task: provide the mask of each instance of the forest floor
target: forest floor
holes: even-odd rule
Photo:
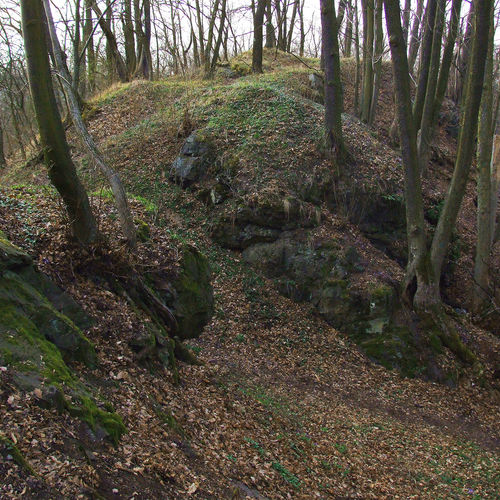
[[[127,303],[85,272],[89,257],[70,244],[62,208],[52,189],[45,187],[43,169],[23,173],[18,169],[7,174],[7,180],[34,184],[0,188],[0,227],[12,241],[32,254],[40,269],[74,297],[97,321],[86,334],[96,345],[100,365],[94,370],[75,365],[82,379],[91,382],[123,418],[128,431],[116,447],[104,441],[95,441],[84,425],[68,415],[38,407],[34,395],[17,393],[9,383],[8,370],[0,370],[0,432],[15,442],[36,473],[31,475],[10,461],[0,460],[1,498],[255,498],[259,499],[362,498],[497,498],[500,487],[500,418],[498,392],[480,385],[465,373],[454,387],[404,377],[371,362],[345,335],[328,325],[308,303],[296,303],[279,294],[271,281],[255,273],[243,262],[239,253],[222,249],[210,239],[205,205],[193,193],[167,181],[157,165],[170,163],[180,150],[183,103],[202,93],[209,106],[220,97],[208,83],[190,82],[188,86],[169,83],[168,96],[179,99],[176,115],[163,111],[159,119],[157,106],[168,93],[163,88],[140,83],[114,89],[96,101],[96,118],[90,118],[90,126],[109,156],[118,164],[133,198],[133,214],[150,225],[151,239],[141,244],[142,265],[155,265],[181,242],[193,244],[208,256],[212,270],[217,311],[201,337],[188,343],[203,364],[199,366],[180,364],[180,385],[174,386],[171,373],[158,365],[146,367],[139,364],[126,344],[137,328],[139,320]],[[111,253],[122,252],[114,208],[105,193],[96,189],[92,200]],[[498,356],[499,338],[470,325],[470,336],[488,356]],[[339,231],[356,231],[344,219],[332,216],[332,225]],[[289,70],[272,77],[291,81]]]

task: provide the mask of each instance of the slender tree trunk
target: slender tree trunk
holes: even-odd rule
[[[458,54],[457,66],[458,76],[455,83],[456,83],[454,95],[454,99],[457,104],[461,102],[463,90],[465,79],[466,81],[468,63],[470,59],[470,55],[474,30],[474,15],[476,3],[474,0],[471,0],[469,11],[467,18],[465,32]]]
[[[125,48],[126,63],[129,73],[132,74],[135,70],[137,64],[136,59],[135,47],[134,26],[132,19],[132,4],[131,0],[123,0],[123,6],[122,19]]]
[[[420,127],[428,82],[432,53],[434,29],[435,25],[438,0],[428,0],[425,17],[424,26],[424,33],[421,51],[419,69],[418,82],[413,111],[417,133]]]
[[[332,1],[328,0],[320,0],[322,32],[322,40],[325,69],[325,131],[326,147],[328,152],[332,159],[334,167],[337,171],[337,174],[342,174],[340,170],[344,154],[344,146],[342,128],[341,114],[343,110],[343,104],[342,89],[340,75],[340,56],[338,40],[338,28],[334,5]]]
[[[301,0],[303,1],[300,3],[299,12],[299,19],[300,33],[299,52],[299,56],[302,57],[304,56],[305,46],[305,41],[306,35],[304,21],[304,10],[305,0]]]
[[[122,228],[128,244],[133,249],[136,245],[136,232],[131,213],[128,204],[125,191],[118,175],[106,162],[88,131],[83,121],[81,114],[77,96],[73,87],[68,80],[70,75],[65,66],[62,50],[60,46],[51,13],[49,0],[43,0],[55,60],[58,71],[61,73],[63,87],[67,99],[69,111],[71,115],[73,123],[90,155],[100,169],[109,181],[115,198],[118,214]]]
[[[346,9],[347,11],[346,24],[344,42],[344,54],[346,58],[351,58],[352,48],[353,26],[353,22],[352,18],[353,14],[352,4],[352,0],[348,0]]]
[[[99,24],[105,36],[110,52],[110,57],[113,58],[120,81],[125,82],[129,80],[129,76],[127,67],[119,50],[115,36],[111,27],[110,19],[105,19],[96,2],[92,3],[92,7],[99,20]],[[112,9],[107,9],[109,13]]]
[[[374,73],[373,93],[372,95],[368,119],[368,124],[373,125],[375,118],[380,86],[383,53],[384,49],[383,44],[383,24],[382,20],[383,8],[383,0],[375,0],[376,7],[375,8],[375,38],[374,61],[373,65]]]
[[[414,68],[420,46],[420,38],[419,33],[422,22],[422,16],[423,12],[424,0],[417,0],[417,5],[414,19],[413,21],[408,52],[408,62],[410,73],[413,75]]]
[[[266,0],[258,0],[256,11],[254,17],[254,34],[252,58],[252,71],[255,73],[262,73],[263,43],[263,24],[264,16],[266,5]]]
[[[357,0],[354,1],[355,31],[355,56],[356,60],[355,77],[355,84],[354,107],[354,112],[357,117],[360,113],[359,104],[359,100],[361,73],[360,49],[359,26],[358,4]]]
[[[287,52],[291,52],[291,47],[293,36],[295,26],[295,22],[297,14],[299,3],[300,0],[295,0],[294,5],[292,12],[292,15],[289,28],[288,30],[286,44],[286,50]]]
[[[79,56],[81,42],[80,31],[81,25],[80,4],[81,6],[80,0],[75,0],[75,16],[73,46],[73,66],[72,83],[75,89],[78,91],[80,84],[80,70],[81,62]]]
[[[1,169],[5,168],[6,164],[6,160],[4,150],[4,137],[2,125],[0,122],[0,169]]]
[[[404,41],[406,45],[408,44],[409,30],[410,26],[411,8],[411,0],[405,0],[405,1],[402,19],[403,17],[403,27],[402,25],[403,31]]]
[[[361,115],[360,117],[363,122],[368,123],[373,92],[373,55],[374,33],[374,0],[362,0],[364,30],[363,51],[363,63],[364,67],[363,78],[363,87],[361,103]]]
[[[60,116],[56,104],[50,71],[45,31],[43,24],[43,9],[41,0],[21,0],[22,24],[29,78],[29,82],[46,162],[48,167],[50,179],[62,197],[66,206],[74,236],[83,245],[87,245],[95,241],[97,234],[97,227],[92,213],[87,195],[77,175],[76,170],[71,158]]]
[[[426,308],[426,302],[433,305],[439,302],[439,297],[431,294],[424,294],[424,290],[433,292],[432,275],[430,271],[429,258],[425,229],[422,190],[417,155],[417,149],[416,132],[411,105],[411,94],[408,61],[400,17],[399,0],[384,0],[386,19],[389,36],[394,76],[394,80],[400,135],[401,150],[405,175],[405,191],[407,234],[409,254],[407,273],[403,288],[404,295],[410,302],[409,286],[414,275],[417,279],[417,291],[421,295],[415,296],[416,306]]]
[[[436,88],[434,102],[433,100],[430,122],[424,106],[424,115],[422,121],[421,134],[419,148],[419,161],[422,174],[425,175],[427,166],[428,166],[430,157],[430,142],[434,136],[435,131],[437,124],[439,115],[445,95],[447,89],[455,42],[457,34],[460,17],[461,4],[462,0],[453,0],[450,18],[450,25],[444,50]]]
[[[491,213],[492,205],[492,174],[491,170],[494,128],[493,117],[493,57],[494,31],[493,16],[491,16],[489,47],[485,71],[485,76],[480,111],[480,117],[478,131],[478,142],[477,159],[478,169],[477,192],[478,201],[477,218],[477,238],[474,271],[473,311],[479,313],[489,302],[489,274],[491,262],[490,258],[493,230]]]
[[[422,114],[421,123],[416,122],[416,126],[419,130],[419,137],[418,146],[420,171],[422,174],[426,170],[430,156],[430,143],[432,139],[433,125],[433,121],[436,102],[436,91],[440,66],[442,38],[446,4],[446,0],[438,0],[431,54],[430,64]]]
[[[92,9],[91,5],[93,0],[85,0],[85,15],[84,36],[87,47],[85,51],[86,53],[87,76],[88,84],[88,90],[91,92],[95,91],[96,85],[96,59],[94,50],[92,16]]]
[[[267,0],[266,7],[266,40],[265,47],[270,49],[276,47],[276,39],[275,32],[273,24],[272,15],[272,0]]]
[[[490,20],[492,0],[476,0],[476,4],[474,20],[475,30],[470,60],[468,66],[465,92],[464,96],[465,100],[461,118],[456,161],[451,184],[438,223],[433,239],[431,251],[432,265],[435,276],[440,276],[443,263],[465,191],[474,149],[477,130],[478,117],[481,100],[489,41]]]

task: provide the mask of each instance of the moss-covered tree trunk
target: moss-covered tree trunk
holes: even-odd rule
[[[478,139],[477,162],[478,168],[477,191],[478,206],[477,211],[477,238],[474,271],[473,309],[477,314],[486,306],[489,300],[489,287],[490,259],[493,227],[491,214],[493,193],[491,164],[493,144],[494,127],[493,116],[493,55],[494,35],[493,16],[491,16],[490,35],[482,99],[481,101],[480,116],[478,131]]]
[[[325,80],[325,129],[326,147],[339,174],[341,173],[339,169],[344,155],[344,143],[343,139],[341,114],[343,110],[343,102],[340,69],[340,57],[338,39],[338,26],[333,2],[330,0],[320,0],[321,10],[322,42],[324,62]]]
[[[82,245],[87,245],[95,240],[97,233],[97,228],[84,187],[78,178],[75,167],[72,161],[54,94],[50,70],[46,37],[43,21],[43,6],[41,0],[22,0],[21,5],[23,34],[28,70],[29,84],[37,121],[50,179],[62,197],[66,206],[74,236]]]

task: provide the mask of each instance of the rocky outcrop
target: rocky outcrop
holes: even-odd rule
[[[13,383],[21,391],[32,391],[38,388],[37,397],[40,405],[66,411],[86,422],[92,429],[116,442],[125,430],[120,417],[114,413],[98,407],[92,395],[74,374],[66,362],[79,361],[93,368],[97,362],[97,356],[93,345],[81,331],[92,322],[78,304],[45,276],[37,271],[28,255],[8,241],[0,231],[0,364],[6,368]]]
[[[311,302],[326,321],[352,338],[365,352],[373,360],[389,368],[397,368],[407,375],[414,375],[419,369],[416,349],[411,331],[397,318],[400,310],[395,288],[391,284],[378,280],[372,276],[366,279],[365,264],[354,246],[345,246],[335,241],[327,241],[311,244],[296,241],[292,233],[269,243],[262,243],[246,248],[243,253],[244,260],[269,277],[273,278],[281,293],[297,301]]]
[[[180,271],[178,277],[173,283],[173,292],[166,302],[170,305],[177,322],[176,335],[182,339],[194,338],[199,336],[214,314],[214,296],[211,281],[211,276],[208,259],[195,248],[191,246],[184,246]]]
[[[182,185],[187,186],[200,180],[204,177],[213,158],[213,147],[210,141],[198,131],[194,131],[186,140],[178,156],[174,161],[172,165],[172,174],[176,181]]]
[[[244,204],[243,200],[234,211],[219,218],[212,232],[212,238],[224,247],[241,250],[255,244],[274,241],[280,236],[282,232],[300,227],[314,227],[320,222],[320,212],[318,208],[310,204],[304,203],[294,197],[289,197],[282,199],[273,196],[255,203]]]

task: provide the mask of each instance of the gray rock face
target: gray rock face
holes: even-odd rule
[[[207,169],[210,165],[212,154],[212,146],[209,141],[201,136],[199,132],[195,131],[187,139],[182,147],[179,155],[174,161],[172,167],[173,177],[184,186],[186,186],[198,181],[206,174]]]
[[[212,231],[212,237],[222,246],[233,249],[244,249],[256,244],[275,241],[285,231],[301,227],[313,227],[319,224],[320,215],[319,211],[307,209],[297,198],[288,198],[283,200],[277,199],[267,200],[254,206],[240,206],[233,215],[228,215],[220,219]]]

